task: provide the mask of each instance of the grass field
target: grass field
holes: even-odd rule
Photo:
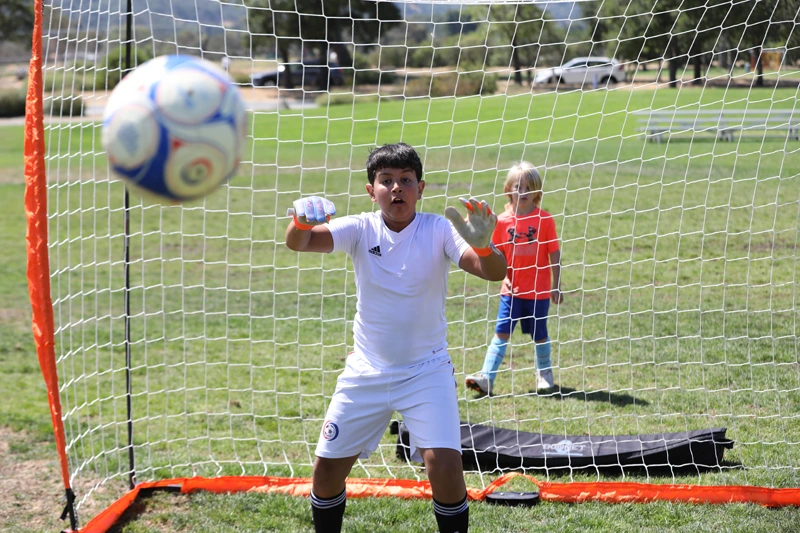
[[[545,169],[544,209],[554,214],[562,242],[564,302],[549,319],[559,390],[549,395],[530,394],[534,371],[533,346],[517,332],[494,397],[478,398],[460,389],[462,419],[528,431],[575,435],[618,435],[723,427],[736,442],[721,470],[701,474],[626,472],[625,480],[797,487],[800,458],[800,372],[798,368],[797,251],[800,211],[800,143],[778,137],[745,136],[733,143],[715,142],[712,134],[685,135],[663,144],[645,143],[630,112],[652,108],[793,109],[796,90],[684,90],[568,92],[458,99],[390,101],[255,115],[251,156],[238,177],[200,206],[164,207],[135,203],[131,213],[131,319],[134,436],[138,479],[227,474],[307,475],[326,404],[350,346],[355,300],[351,266],[343,255],[300,257],[282,245],[286,209],[299,194],[325,193],[343,214],[372,209],[364,191],[363,165],[370,146],[400,140],[423,148],[427,185],[422,210],[440,213],[460,195],[477,195],[502,209],[502,170],[523,157]],[[96,124],[74,122],[49,129],[50,233],[58,362],[74,486],[84,508],[83,519],[125,489],[127,467],[124,350],[122,187],[107,179]],[[31,345],[24,275],[20,127],[0,128],[0,166],[4,240],[0,369],[5,377],[0,391],[18,402],[0,404],[0,425],[30,432],[35,443],[50,439],[49,418]],[[511,510],[473,505],[474,531],[610,531],[790,531],[800,529],[800,517],[794,509],[772,511],[752,506],[545,504],[531,510]],[[126,532],[197,529],[295,531],[311,528],[307,502],[282,497],[198,495],[191,497],[158,496],[137,510],[144,514],[123,528]],[[452,272],[447,309],[450,349],[459,380],[480,366],[496,312],[498,286]],[[351,501],[346,524],[350,531],[426,531],[435,528],[428,502]],[[394,438],[387,434],[379,451],[354,470],[354,475],[416,477],[425,473],[394,458]],[[561,480],[605,479],[594,471],[534,472],[534,476]],[[485,486],[493,472],[468,474],[469,486]]]

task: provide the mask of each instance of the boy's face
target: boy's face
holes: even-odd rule
[[[373,202],[377,202],[387,226],[394,231],[399,231],[408,225],[415,217],[417,201],[422,197],[425,182],[417,179],[416,172],[412,169],[384,168],[375,172],[374,184],[367,184],[366,188]]]
[[[509,194],[510,201],[518,213],[525,214],[535,209],[534,197],[534,193],[529,190],[527,183],[523,180],[519,180],[517,184],[516,190],[512,190]]]

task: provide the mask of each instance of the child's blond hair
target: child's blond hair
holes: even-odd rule
[[[523,181],[527,186],[528,191],[532,192],[532,198],[534,205],[539,206],[542,198],[542,189],[543,185],[541,176],[535,166],[525,161],[522,161],[511,168],[508,173],[504,185],[504,192],[510,200],[504,208],[508,211],[512,210],[511,194],[517,190],[520,182]]]

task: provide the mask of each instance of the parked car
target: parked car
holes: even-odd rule
[[[579,57],[571,60],[559,67],[545,69],[537,71],[534,78],[534,84],[542,84],[549,83],[556,84],[560,83],[577,84],[592,84],[595,80],[600,85],[620,83],[626,81],[626,74],[623,65],[616,60],[606,57]]]
[[[320,63],[310,61],[306,61],[301,64],[292,64],[288,65],[280,64],[277,69],[253,74],[251,76],[251,81],[254,86],[278,86],[285,87],[289,85],[287,70],[291,73],[292,85],[299,87],[309,86],[310,87],[319,87],[318,79],[324,68]],[[344,85],[345,81],[342,69],[338,63],[330,61],[328,70],[329,82],[330,86],[337,86]]]

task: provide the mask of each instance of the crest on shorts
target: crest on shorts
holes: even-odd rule
[[[338,437],[339,433],[339,428],[334,422],[330,421],[326,421],[323,426],[322,431],[322,435],[324,439],[330,441],[334,440]]]

